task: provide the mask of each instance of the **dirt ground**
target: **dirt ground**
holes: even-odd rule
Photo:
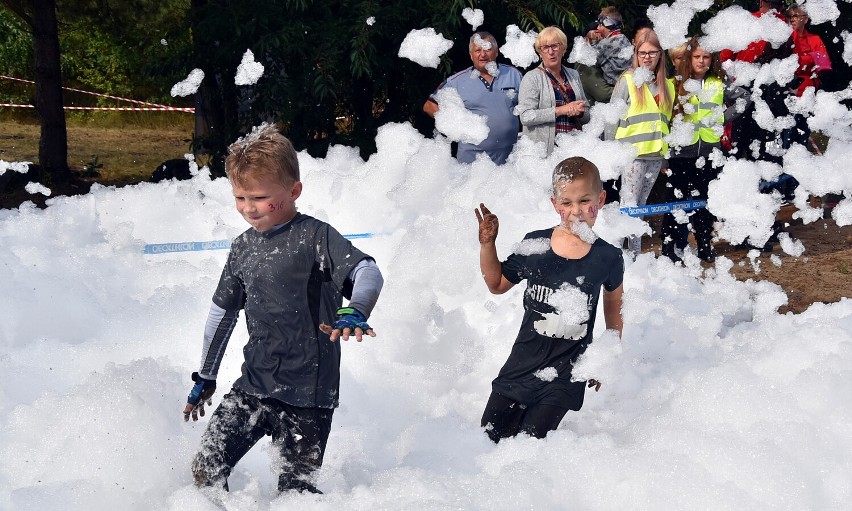
[[[852,226],[838,227],[834,219],[828,218],[806,225],[800,220],[794,220],[790,217],[796,209],[792,206],[786,206],[778,213],[778,220],[790,224],[785,230],[792,238],[800,240],[805,248],[805,252],[797,258],[785,254],[777,243],[773,245],[771,252],[760,254],[759,274],[755,272],[747,257],[747,251],[720,244],[719,253],[735,261],[746,260],[745,266],[736,265],[732,272],[738,279],[769,280],[782,286],[788,294],[788,305],[780,311],[802,312],[815,302],[833,303],[844,297],[852,296]],[[773,253],[781,258],[781,266],[776,266],[768,259]]]
[[[754,266],[748,256],[749,249],[732,246],[725,241],[715,244],[718,256],[724,256],[736,262],[731,272],[740,281],[751,279],[757,281],[767,280],[779,284],[787,292],[788,304],[780,309],[781,313],[788,312],[801,313],[815,302],[834,303],[845,297],[852,297],[852,226],[838,227],[835,221],[829,217],[806,225],[800,220],[791,218],[796,208],[790,204],[781,208],[776,218],[785,226],[784,231],[790,234],[791,238],[800,240],[806,249],[800,257],[793,257],[783,252],[779,243],[771,244],[771,251],[761,252]],[[779,256],[781,266],[777,266],[769,259],[773,255]],[[817,198],[812,205],[819,205]],[[655,239],[653,245],[660,245]],[[712,264],[704,263],[707,268]]]
[[[167,125],[160,127],[143,127],[139,126],[111,127],[84,125],[71,125],[67,126],[68,163],[71,168],[80,171],[86,167],[96,166],[98,182],[112,184],[130,184],[147,179],[163,160],[182,159],[184,154],[189,152],[193,126],[189,125]],[[37,124],[0,120],[0,160],[38,162],[40,128]]]

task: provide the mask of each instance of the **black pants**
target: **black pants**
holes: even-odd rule
[[[708,157],[702,167],[695,167],[696,159],[690,158],[670,158],[669,163],[671,174],[668,178],[670,186],[667,190],[667,201],[671,202],[701,199],[707,200],[709,183],[717,177],[720,169],[714,169]],[[697,245],[699,257],[705,260],[711,260],[715,256],[711,243],[713,227],[716,217],[705,208],[689,211],[689,222],[692,226]],[[665,214],[661,230],[662,242],[662,254],[675,260],[675,248],[682,250],[688,244],[688,231],[687,224],[677,224],[673,214]]]
[[[795,125],[791,128],[783,130],[781,136],[783,149],[788,149],[795,143],[802,145],[809,150],[809,142],[811,134],[811,131],[807,123],[807,119],[801,114],[794,114]]]
[[[490,439],[497,444],[501,439],[515,436],[521,432],[537,438],[544,438],[548,432],[556,429],[569,409],[552,405],[540,404],[526,406],[492,391],[482,417],[481,423]]]
[[[224,398],[213,414],[202,438],[200,448],[192,464],[192,471],[197,486],[221,485],[227,490],[227,478],[238,461],[265,435],[271,435],[273,448],[280,454],[279,460],[273,463],[273,469],[279,473],[278,491],[294,490],[321,493],[312,483],[312,473],[321,466],[331,426],[333,409],[295,407],[271,398],[260,398],[232,389]]]

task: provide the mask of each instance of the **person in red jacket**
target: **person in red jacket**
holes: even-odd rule
[[[820,74],[831,69],[831,65],[825,45],[819,36],[810,33],[805,29],[809,19],[803,7],[793,3],[787,11],[787,20],[793,30],[791,35],[793,51],[798,57],[798,67],[795,73],[795,79],[791,86],[790,94],[794,93],[800,98],[807,88],[812,87],[817,90],[820,86]],[[807,147],[811,133],[804,114],[794,114],[795,126],[786,130],[782,134],[782,148],[787,149],[794,143],[798,143]]]
[[[806,26],[810,20],[807,13],[801,5],[793,4],[787,9],[787,20],[793,30],[792,37],[794,45],[794,52],[798,55],[799,65],[795,73],[797,84],[796,95],[800,97],[809,86],[817,90],[821,88],[821,76],[830,71],[832,67],[826,47],[820,37],[807,31]],[[797,125],[782,134],[784,144],[788,149],[794,141],[807,147],[810,140],[810,129],[804,116],[798,113],[794,117]],[[836,194],[828,194],[822,198],[824,211],[827,214],[843,196]]]
[[[748,147],[752,133],[758,128],[752,118],[754,112],[752,107],[735,123],[725,124],[722,139],[722,145],[725,150],[741,157],[747,156]],[[735,53],[727,48],[719,52],[719,58],[722,63],[731,60],[752,63],[757,62],[766,52],[768,43],[765,39],[750,43],[745,49]],[[784,20],[783,10],[784,4],[783,0],[760,0],[758,8],[752,15],[759,18],[769,13]]]
[[[800,81],[796,91],[797,96],[801,96],[807,87],[820,88],[820,75],[831,70],[831,64],[826,47],[820,37],[807,31],[806,26],[809,21],[809,18],[803,7],[793,3],[787,11],[787,20],[793,30],[792,36],[794,44],[794,51],[799,57],[799,66],[794,76]]]
[[[795,79],[792,85],[791,96],[794,92],[800,98],[808,87],[819,88],[820,84],[820,74],[831,70],[831,61],[828,57],[828,52],[819,36],[808,32],[805,28],[808,22],[808,15],[803,7],[793,3],[787,11],[787,21],[793,29],[793,35],[789,37],[793,40],[793,51],[799,58],[799,66],[796,70]],[[800,144],[807,147],[812,134],[807,120],[803,114],[795,114],[796,125],[785,130],[781,135],[782,147],[788,150],[793,143]]]
[[[763,53],[768,42],[764,40],[760,40],[750,43],[748,47],[735,54],[732,50],[725,49],[720,52],[720,60],[723,62],[730,60],[735,60],[752,63],[756,61]],[[780,19],[785,20],[782,10],[784,5],[784,0],[760,0],[758,10],[752,13],[754,16],[759,18],[770,12]]]

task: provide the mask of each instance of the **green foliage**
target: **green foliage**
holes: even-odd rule
[[[139,68],[139,63],[134,52],[127,48],[118,45],[95,26],[88,24],[82,26],[80,21],[64,30],[61,40],[61,62],[64,76],[72,77],[78,88],[125,97],[132,94],[133,84],[133,70]],[[74,102],[82,104],[92,104],[95,97],[67,91],[65,91],[66,103]],[[99,104],[115,104],[115,102],[99,98]]]
[[[99,161],[99,157],[96,155],[92,155],[91,159],[83,165],[83,170],[81,174],[83,177],[94,178],[100,176],[100,169],[102,169],[104,165]]]
[[[196,100],[205,106],[207,131],[193,140],[193,147],[220,159],[229,143],[261,121],[281,121],[297,148],[322,156],[330,144],[340,143],[360,147],[364,156],[373,152],[377,127],[388,122],[410,122],[423,133],[431,135],[434,124],[421,110],[424,100],[449,75],[470,65],[467,42],[473,30],[460,14],[465,7],[482,9],[486,19],[483,27],[503,42],[507,25],[516,25],[524,31],[559,25],[572,40],[607,5],[615,5],[623,14],[628,36],[637,20],[646,17],[647,6],[673,3],[669,1],[637,2],[598,0],[420,0],[416,2],[390,2],[379,0],[341,0],[335,2],[308,0],[57,0],[65,85],[168,104],[190,105]],[[32,57],[26,27],[7,6],[27,6],[25,0],[0,0],[0,39],[0,71],[31,78]],[[397,55],[399,47],[410,30],[432,27],[455,44],[441,59],[437,69],[425,68]],[[255,85],[237,86],[233,79],[244,52],[250,49],[266,70]],[[197,98],[170,98],[171,86],[199,67],[206,73]],[[720,0],[693,20],[689,33],[697,33],[702,23],[718,11],[735,4],[751,10],[757,2],[749,0]],[[850,24],[849,2],[837,2],[843,13],[835,26],[814,27],[830,47],[835,35]],[[21,88],[19,99],[26,99],[32,90]],[[67,96],[79,104],[88,104],[78,95]],[[4,97],[9,89],[3,84]]]
[[[176,55],[187,56],[190,39],[184,20],[189,8],[189,0],[120,0],[107,3],[101,0],[59,0],[57,8],[59,23],[63,85],[108,94],[145,99],[155,102],[175,103],[168,93],[171,85],[185,77],[184,66],[175,66]],[[30,80],[34,77],[31,30],[21,17],[12,11],[29,15],[27,2],[3,0],[0,4],[0,73]],[[31,85],[3,83],[3,98],[26,101],[34,93]],[[104,100],[97,100],[93,97],[66,91],[66,102],[81,105],[104,104]]]
[[[15,77],[27,77],[32,76],[33,57],[29,34],[20,20],[0,4],[0,74]],[[0,102],[27,103],[32,94],[32,87],[28,85],[0,79]]]
[[[190,39],[184,21],[189,8],[189,0],[58,0],[57,12],[61,22],[60,35],[63,52],[63,74],[70,82],[80,85],[84,89],[110,94],[175,104],[168,94],[171,85],[185,77],[184,71],[168,64],[176,54],[186,54]]]
[[[184,72],[196,67],[204,69],[206,83],[214,85],[215,97],[210,103],[226,116],[201,144],[213,151],[224,152],[224,145],[262,120],[281,121],[296,146],[321,155],[332,142],[359,146],[365,155],[372,151],[377,127],[386,122],[409,121],[428,134],[432,129],[431,120],[421,111],[424,100],[446,76],[471,64],[466,42],[473,31],[460,15],[466,6],[484,10],[486,26],[500,41],[505,39],[506,26],[541,27],[554,24],[581,27],[587,6],[596,12],[599,7],[592,2],[534,1],[498,1],[426,0],[419,2],[343,1],[337,2],[248,0],[237,5],[227,0],[202,1],[192,11],[193,53]],[[411,30],[431,27],[456,44],[442,57],[438,70],[428,69],[396,56],[403,39]],[[250,49],[265,69],[263,77],[253,86],[236,87],[232,80],[245,49]]]

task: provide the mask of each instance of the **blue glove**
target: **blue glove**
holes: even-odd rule
[[[204,404],[212,404],[211,398],[215,391],[216,387],[216,380],[210,380],[202,377],[196,372],[192,372],[192,379],[195,383],[189,394],[184,412],[184,420],[188,421],[191,414],[193,421],[197,421],[199,415],[203,417],[205,414]]]
[[[351,334],[355,335],[355,329],[360,328],[364,334],[373,329],[366,322],[366,318],[359,310],[349,307],[346,307],[337,309],[338,318],[332,326],[333,329],[338,330],[342,333],[346,327],[350,329]]]

